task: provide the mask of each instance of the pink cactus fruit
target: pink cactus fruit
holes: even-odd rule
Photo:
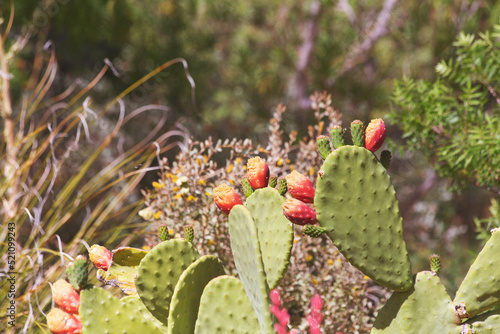
[[[313,185],[311,181],[307,177],[300,173],[296,171],[291,171],[293,172],[286,176],[288,191],[293,197],[306,203],[314,203],[315,190]]]
[[[291,198],[285,201],[282,206],[283,210],[283,213],[288,220],[293,223],[302,226],[308,224],[316,224],[316,214],[315,210],[310,207],[305,203],[297,199]]]
[[[222,211],[228,215],[230,211],[235,205],[242,204],[241,198],[235,190],[225,184],[221,184],[213,190],[214,201],[221,211]]]
[[[78,314],[78,310],[80,305],[80,296],[70,283],[69,284],[66,280],[60,279],[53,284],[52,289],[53,300],[58,307],[67,312],[73,314]]]
[[[259,157],[255,157],[248,160],[247,165],[247,178],[250,184],[253,189],[258,189],[262,188],[267,187],[269,179],[269,168],[265,162]]]
[[[112,261],[112,253],[106,248],[102,246],[95,244],[90,248],[89,253],[89,258],[90,260],[96,268],[101,269],[107,271]]]

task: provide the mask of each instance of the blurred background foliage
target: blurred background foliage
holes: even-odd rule
[[[92,89],[92,100],[95,108],[102,107],[130,85],[165,62],[178,57],[185,58],[196,86],[194,93],[184,69],[179,64],[173,65],[123,98],[128,110],[153,103],[169,106],[168,119],[158,132],[168,132],[180,123],[194,138],[250,138],[258,142],[266,140],[267,125],[275,106],[282,102],[288,107],[282,118],[285,134],[297,129],[300,138],[307,133],[306,125],[314,122],[309,96],[315,91],[326,91],[332,95],[333,107],[341,112],[345,127],[356,118],[367,123],[370,118],[387,116],[392,110],[393,116],[388,124],[391,148],[400,148],[404,154],[395,154],[390,172],[398,194],[414,271],[427,269],[427,256],[435,252],[441,255],[443,262],[443,279],[452,295],[479,249],[478,234],[484,238],[484,228],[498,224],[498,195],[475,185],[474,180],[462,179],[460,190],[450,186],[457,177],[457,173],[439,174],[439,164],[429,147],[415,146],[415,137],[408,136],[416,127],[407,127],[412,115],[395,100],[395,88],[409,82],[423,80],[430,85],[442,76],[449,59],[457,56],[457,45],[452,45],[461,32],[477,35],[500,23],[500,3],[495,0],[339,0],[335,1],[319,0],[280,1],[272,0],[235,1],[223,0],[85,0],[50,0],[28,1],[0,1],[0,16],[7,22],[12,3],[15,9],[12,29],[4,44],[7,50],[17,38],[27,37],[25,46],[10,63],[11,83],[14,110],[21,110],[23,92],[33,86],[34,71],[40,73],[40,53],[50,40],[59,66],[51,88],[52,97],[73,85],[81,90],[95,77],[107,59],[114,65]],[[119,140],[132,147],[160,124],[165,113],[156,112],[123,125]],[[102,115],[97,129],[99,137],[104,137],[120,115],[116,110]],[[111,150],[88,169],[90,173],[97,171],[119,153]],[[69,169],[78,167],[86,152],[84,148],[69,160]],[[139,187],[149,187],[155,176],[153,172]],[[458,85],[450,78],[452,89]],[[413,94],[426,94],[423,89]],[[441,73],[435,71],[439,63]],[[498,81],[491,81],[498,88]]]

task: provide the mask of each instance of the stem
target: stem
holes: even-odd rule
[[[10,75],[7,58],[5,53],[2,33],[0,31],[0,68],[1,72],[0,79],[1,80],[0,87],[1,87],[0,94],[0,114],[4,121],[3,135],[6,142],[6,159],[3,172],[6,180],[11,183],[6,192],[6,196],[3,200],[4,207],[6,211],[8,220],[12,218],[17,214],[17,203],[16,199],[19,191],[19,184],[18,180],[15,176],[17,168],[17,156],[19,149],[16,144],[14,132],[14,123],[12,117],[12,106],[10,92]]]

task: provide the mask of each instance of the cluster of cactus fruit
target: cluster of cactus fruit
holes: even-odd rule
[[[241,181],[246,198],[245,204],[234,189],[224,184],[215,188],[213,194],[216,205],[227,214],[231,246],[239,278],[227,275],[219,259],[210,255],[201,256],[193,246],[193,228],[185,230],[185,239],[170,239],[166,227],[160,227],[158,232],[162,242],[149,251],[126,247],[110,251],[94,244],[89,251],[90,260],[96,266],[98,279],[106,284],[117,286],[129,296],[119,299],[100,288],[87,286],[85,279],[76,285],[75,270],[68,268],[68,277],[75,290],[64,290],[69,299],[60,298],[59,287],[65,284],[54,284],[54,301],[64,314],[57,317],[49,313],[48,323],[51,332],[59,333],[289,333],[289,322],[276,289],[288,267],[294,236],[294,225],[302,226],[302,232],[312,237],[327,235],[338,249],[352,264],[377,283],[395,291],[380,311],[372,329],[373,334],[404,333],[500,333],[500,311],[495,309],[500,303],[500,239],[500,232],[492,231],[492,236],[474,262],[452,301],[437,276],[440,266],[439,256],[430,256],[431,270],[420,272],[413,276],[403,234],[403,224],[395,191],[386,170],[390,166],[391,154],[384,150],[378,158],[374,153],[382,146],[386,134],[384,122],[376,118],[364,130],[361,121],[351,122],[352,145],[344,145],[344,129],[335,126],[330,132],[330,138],[321,135],[317,140],[318,149],[324,162],[318,173],[316,186],[305,176],[295,171],[283,178],[269,175],[269,168],[260,157],[249,159],[247,166],[247,177]],[[310,334],[321,333],[323,301],[316,295],[311,302],[311,312],[308,318]]]

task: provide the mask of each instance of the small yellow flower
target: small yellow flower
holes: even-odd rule
[[[173,191],[176,192],[180,190],[180,188],[176,186],[176,187],[173,188]]]
[[[214,241],[212,239],[208,239],[207,242],[208,245],[210,246],[214,244]]]
[[[169,229],[168,231],[169,235],[173,235],[174,233],[173,229]]]
[[[279,158],[276,164],[278,165],[276,166],[282,166],[283,165],[283,161],[282,158]]]
[[[154,215],[155,220],[156,219],[160,219],[162,215],[162,212],[161,211],[157,211]]]
[[[189,195],[187,199],[187,201],[196,201],[197,199],[197,198],[191,195]]]
[[[202,179],[201,178],[198,182],[198,184],[203,186],[206,185],[206,181]]]
[[[290,170],[293,171],[295,170],[295,167],[292,165],[290,165]]]
[[[340,257],[339,259],[338,257],[337,262],[340,263],[341,261]]]
[[[333,265],[334,263],[335,262],[331,259],[328,259],[327,263],[330,265]]]
[[[226,171],[227,173],[231,173],[232,169],[233,171],[234,166],[233,164],[229,164],[231,165],[227,166]]]
[[[204,160],[205,164],[208,160],[208,156],[207,155],[203,155]]]
[[[293,240],[293,244],[297,244],[298,243],[300,239],[297,239],[297,238]]]
[[[311,280],[314,285],[318,285],[320,283],[314,278],[311,279]]]
[[[174,199],[178,199],[183,196],[182,195],[182,194],[176,194],[174,197]]]
[[[369,277],[365,275],[364,278],[364,279],[368,281],[370,278]]]
[[[153,183],[152,181],[152,186],[157,189],[160,189],[165,188],[165,185],[155,181]]]
[[[311,261],[313,258],[314,257],[310,254],[307,254],[306,259],[307,262]]]
[[[311,176],[315,175],[314,174],[314,170],[315,172],[314,167],[310,167],[309,174]]]
[[[211,197],[212,195],[208,190],[207,192],[206,190],[205,195]]]
[[[235,159],[235,163],[238,164],[240,164],[242,161],[243,160],[239,157]]]

